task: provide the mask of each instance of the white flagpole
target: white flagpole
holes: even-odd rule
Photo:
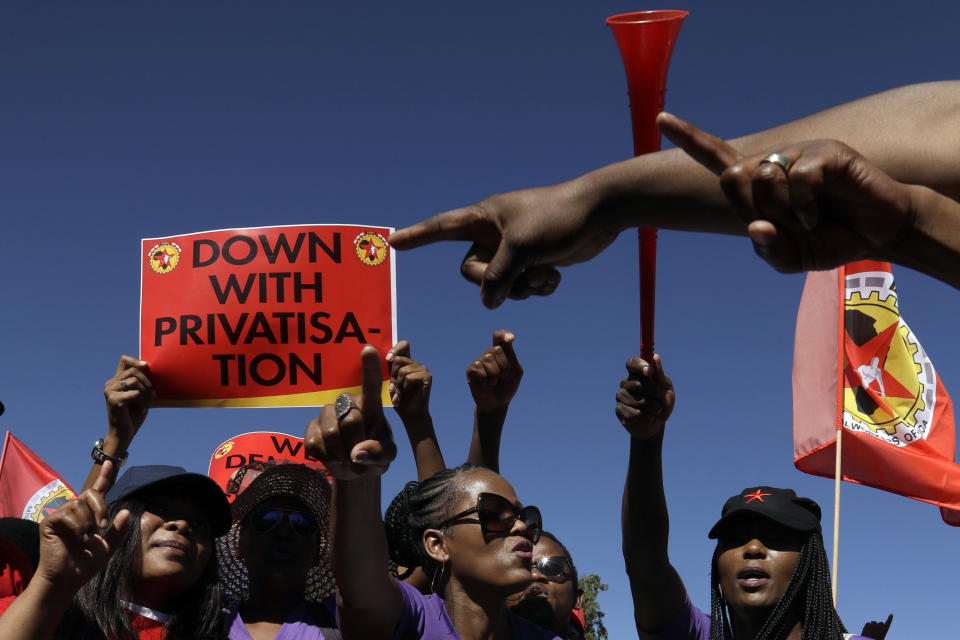
[[[832,552],[832,593],[834,608],[836,608],[837,602],[838,580],[838,561],[839,539],[839,516],[841,473],[841,460],[842,438],[843,427],[837,430],[836,441],[835,476],[834,517],[833,543]]]

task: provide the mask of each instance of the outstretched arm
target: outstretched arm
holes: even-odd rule
[[[659,355],[655,355],[653,364],[636,357],[627,360],[628,377],[622,381],[618,392],[616,413],[621,423],[631,435],[629,464],[622,505],[622,541],[624,558],[634,604],[635,621],[639,631],[654,632],[661,630],[682,607],[685,597],[685,587],[668,558],[669,523],[663,485],[662,462],[662,446],[665,424],[674,406],[674,392],[671,380],[664,374]]]
[[[155,397],[155,390],[149,375],[149,365],[145,362],[128,355],[122,355],[119,360],[115,374],[104,383],[104,394],[107,406],[108,428],[102,447],[104,453],[115,458],[121,458],[126,455],[132,441],[145,419],[151,404]],[[91,488],[100,474],[101,464],[95,461],[81,491]]]
[[[395,457],[396,451],[389,425],[384,418],[380,398],[381,374],[379,357],[374,347],[366,346],[361,353],[363,377],[361,396],[341,393],[334,406],[327,405],[308,425],[304,436],[306,452],[323,462],[332,477],[332,509],[330,531],[333,552],[332,566],[338,589],[339,621],[345,637],[384,640],[390,638],[400,618],[402,603],[400,588],[388,571],[388,553],[381,512],[381,477]]]
[[[622,229],[637,226],[746,235],[747,226],[730,206],[716,177],[681,150],[675,149],[643,156],[604,167],[561,184],[494,195],[475,205],[442,213],[392,234],[390,240],[396,249],[407,249],[442,240],[467,240],[473,242],[460,268],[465,277],[481,286],[481,296],[485,305],[495,308],[507,298],[550,294],[561,279],[556,267],[587,261],[608,246]],[[823,111],[788,124],[729,141],[732,148],[745,157],[767,152],[775,145],[791,145],[805,140],[831,138],[858,150],[867,161],[899,183],[924,186],[952,198],[960,198],[960,158],[955,151],[960,134],[960,81],[922,84],[895,89]],[[941,278],[935,268],[925,268],[925,253],[909,244],[901,249],[920,264],[909,264]],[[940,206],[932,221],[937,225],[954,224],[956,213],[944,213]],[[892,252],[879,258],[905,263],[904,256]]]
[[[411,358],[409,341],[403,340],[393,346],[386,356],[391,372],[389,388],[392,402],[405,428],[414,456],[420,482],[446,467],[429,411],[429,397],[432,384],[432,377],[427,367]]]
[[[107,519],[108,510],[103,496],[113,484],[116,472],[109,460],[102,466],[92,487],[45,519],[40,524],[40,559],[38,568],[23,593],[13,601],[0,618],[0,636],[6,640],[45,640],[53,637],[53,633],[79,589],[102,568],[115,550],[128,523],[129,511],[121,510],[110,523]]]
[[[514,334],[507,330],[498,330],[493,335],[493,346],[484,351],[467,369],[467,379],[475,404],[474,427],[467,462],[486,467],[499,473],[499,451],[502,432],[509,404],[519,387],[524,372],[513,349]]]

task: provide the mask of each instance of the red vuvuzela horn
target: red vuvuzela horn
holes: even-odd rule
[[[688,12],[680,10],[660,10],[620,14],[609,17],[606,21],[616,39],[626,71],[631,114],[635,156],[660,150],[660,133],[656,125],[656,117],[663,110],[667,72],[674,45],[684,18],[688,16]],[[654,348],[655,285],[657,229],[639,228],[641,356],[651,362]]]

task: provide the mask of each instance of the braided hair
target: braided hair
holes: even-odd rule
[[[434,527],[448,517],[453,504],[459,499],[463,489],[458,479],[463,473],[483,468],[468,462],[457,467],[441,470],[412,488],[406,498],[408,510],[405,528],[396,527],[389,545],[391,549],[391,558],[396,564],[408,567],[422,567],[425,573],[438,583],[432,585],[435,590],[442,591],[442,577],[438,581],[438,577],[442,572],[442,567],[427,554],[422,542],[423,534],[427,529]]]
[[[841,640],[846,630],[832,602],[829,567],[820,531],[812,531],[801,548],[795,569],[784,595],[779,600],[754,640],[784,640],[797,622],[792,615],[792,611],[801,611],[802,640]],[[718,565],[720,550],[719,544],[713,555],[711,570],[711,617],[710,640],[732,640],[734,636],[728,613],[728,608],[720,588]]]
[[[404,487],[393,499],[384,514],[383,518],[389,553],[389,568],[391,575],[400,580],[406,580],[419,565],[415,563],[420,560],[410,553],[409,529],[408,522],[410,512],[410,496],[419,489],[419,481],[410,481]],[[404,567],[403,573],[399,573],[399,567]]]

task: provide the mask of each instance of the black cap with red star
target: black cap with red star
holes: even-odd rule
[[[708,535],[710,539],[716,539],[724,525],[733,519],[748,514],[754,514],[791,529],[799,531],[820,531],[821,511],[819,505],[811,499],[797,496],[793,490],[763,486],[747,488],[727,500],[723,507],[721,517],[711,529]]]

